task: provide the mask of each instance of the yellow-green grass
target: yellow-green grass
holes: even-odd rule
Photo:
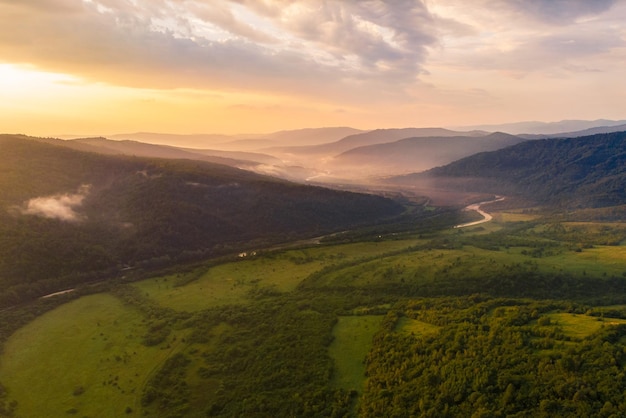
[[[432,279],[436,272],[455,261],[459,257],[465,254],[462,250],[421,250],[398,255],[390,256],[351,266],[330,272],[316,282],[317,286],[361,286],[374,285],[380,283],[394,283],[399,282],[409,274],[411,278],[417,275],[423,279]]]
[[[501,212],[493,213],[494,221],[499,223],[506,222],[514,222],[531,221],[539,218],[541,216],[537,215],[508,211],[506,212]]]
[[[565,313],[552,313],[547,315],[551,321],[551,326],[556,326],[560,327],[565,335],[575,339],[582,339],[591,335],[599,331],[602,327],[620,324],[625,324],[626,320],[622,319],[608,318],[603,318],[584,315]]]
[[[481,223],[474,226],[470,226],[466,227],[453,229],[451,233],[464,234],[483,235],[498,231],[502,229],[503,225],[499,223],[492,220],[487,222]]]
[[[552,256],[535,259],[543,271],[561,271],[586,275],[594,277],[600,277],[606,275],[613,276],[621,276],[626,270],[626,246],[596,246],[596,247],[584,250],[580,252],[568,251]]]
[[[313,254],[339,254],[347,260],[356,259],[363,257],[367,257],[403,249],[427,241],[418,239],[404,239],[400,240],[394,240],[372,241],[335,245],[328,247],[321,247],[306,249]]]
[[[401,317],[396,326],[396,331],[406,334],[413,335],[417,337],[421,337],[434,334],[440,330],[439,326],[434,325],[421,321],[406,317]]]
[[[116,298],[106,293],[84,297],[60,307],[38,318],[15,333],[6,343],[0,361],[0,379],[9,391],[9,397],[18,402],[18,417],[61,417],[71,413],[81,417],[104,417],[139,416],[142,389],[149,377],[172,353],[180,348],[183,335],[178,335],[177,343],[170,343],[169,348],[147,347],[141,344],[142,336],[146,331],[141,313],[135,309],[124,305]],[[132,409],[133,413],[126,413],[126,408]]]
[[[435,280],[443,274],[453,275],[458,274],[458,278],[480,275],[493,269],[500,269],[504,266],[525,265],[529,263],[536,265],[539,270],[548,273],[566,273],[575,275],[601,278],[607,276],[621,276],[626,270],[626,247],[601,246],[577,252],[557,248],[554,255],[535,257],[523,254],[522,251],[532,252],[533,248],[517,247],[495,251],[466,245],[459,249],[444,249],[418,250],[382,258],[329,272],[315,282],[317,286],[363,286],[407,282],[417,283]]]
[[[458,272],[460,277],[468,276],[474,274],[480,274],[486,270],[507,264],[511,265],[530,259],[515,252],[486,250],[470,246],[465,246],[461,249],[437,249],[413,251],[398,255],[390,256],[331,272],[318,280],[317,284],[331,286],[336,285],[365,286],[383,283],[414,282],[431,281],[437,279],[443,273],[453,273]]]
[[[174,275],[148,279],[134,284],[146,295],[161,305],[175,309],[191,312],[217,306],[246,303],[250,292],[256,289],[269,287],[277,291],[286,292],[293,290],[307,276],[325,266],[405,248],[416,243],[416,240],[372,242],[316,247],[268,255],[261,255],[211,267],[199,278],[183,286],[176,286],[178,278]]]
[[[340,316],[337,323],[333,329],[334,340],[329,347],[329,355],[333,358],[335,365],[335,371],[332,382],[335,387],[344,389],[362,391],[365,379],[365,358],[372,346],[372,340],[373,336],[379,328],[383,317],[382,315],[364,315],[362,316]]]
[[[611,222],[589,221],[570,221],[568,222],[562,222],[562,225],[567,226],[583,226],[590,229],[595,231],[602,230],[605,228],[626,227],[626,222]]]
[[[170,276],[150,279],[134,284],[148,296],[163,306],[186,311],[196,311],[216,306],[245,303],[250,291],[262,287],[270,287],[278,291],[288,291],[294,289],[301,280],[309,274],[321,267],[323,262],[319,260],[298,264],[290,259],[283,257],[272,259],[264,257],[249,259],[223,264],[211,268],[196,280],[182,286],[176,286],[176,277]]]

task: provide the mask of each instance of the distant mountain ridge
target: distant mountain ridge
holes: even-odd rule
[[[174,159],[178,158],[208,161],[237,167],[254,165],[255,163],[272,164],[280,163],[280,160],[266,154],[238,151],[228,151],[204,149],[185,148],[166,145],[158,145],[129,140],[120,140],[116,141],[104,138],[84,138],[58,143],[60,145],[71,144],[76,143],[87,144],[100,150],[105,153],[142,156],[144,157],[167,158]]]
[[[173,134],[142,132],[110,135],[109,138],[116,140],[133,140],[156,144],[203,149],[212,148],[227,150],[255,150],[272,146],[278,146],[299,145],[303,146],[320,144],[335,141],[349,135],[364,132],[358,129],[347,127],[327,127],[325,128],[308,128],[292,130],[286,130],[265,134],[238,134],[234,135],[214,134]]]
[[[502,124],[478,125],[456,127],[452,129],[468,130],[471,129],[483,130],[491,132],[496,131],[501,131],[516,135],[528,134],[541,135],[562,135],[565,133],[569,133],[586,130],[599,127],[608,127],[626,124],[626,120],[616,120],[598,119],[593,121],[587,120],[564,120],[556,122],[550,122],[528,121]]]
[[[626,124],[619,124],[621,125],[606,126],[602,126],[594,127],[577,131],[569,132],[561,132],[554,134],[545,135],[535,134],[527,134],[517,135],[520,137],[530,139],[558,138],[571,138],[606,133],[619,132],[626,131]]]
[[[434,137],[469,136],[479,136],[486,135],[489,133],[480,131],[462,132],[454,131],[442,128],[399,128],[397,129],[379,129],[347,136],[341,139],[331,143],[305,147],[296,147],[296,146],[268,149],[268,151],[278,151],[290,153],[311,154],[338,154],[357,147],[393,142],[402,139],[413,137]]]
[[[394,176],[430,169],[479,152],[494,150],[527,140],[550,138],[575,137],[626,130],[626,124],[604,119],[594,121],[574,120],[547,123],[541,122],[523,122],[512,124],[480,126],[484,128],[498,127],[509,130],[508,135],[516,131],[543,131],[557,133],[519,134],[498,141],[493,135],[498,133],[481,130],[458,131],[442,128],[399,128],[364,131],[347,127],[315,128],[281,131],[268,134],[218,135],[176,135],[143,133],[114,136],[115,141],[107,141],[101,137],[98,144],[92,139],[80,139],[71,144],[64,144],[74,148],[105,153],[114,150],[122,154],[154,157],[196,159],[247,169],[260,173],[303,183],[314,182],[327,185],[340,185],[344,183],[369,182],[380,176]],[[192,148],[184,145],[189,141],[197,141]],[[169,145],[149,144],[151,142],[167,142]],[[87,149],[88,145],[99,145],[98,149]],[[212,140],[210,149],[207,142]]]
[[[402,139],[398,141],[354,148],[336,156],[332,161],[336,166],[351,167],[360,167],[361,173],[370,170],[381,173],[396,172],[415,172],[450,163],[461,158],[480,152],[495,150],[525,141],[525,139],[503,133],[495,133],[483,136],[416,137]]]

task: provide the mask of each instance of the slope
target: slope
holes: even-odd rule
[[[0,280],[5,304],[47,293],[85,281],[108,277],[126,266],[156,267],[182,261],[235,252],[255,242],[255,246],[329,233],[400,214],[401,206],[389,200],[374,196],[341,192],[315,187],[298,185],[233,168],[199,161],[152,159],[133,157],[99,155],[41,143],[28,137],[3,135],[0,140],[3,153],[0,163]]]
[[[602,207],[622,204],[626,203],[626,131],[575,138],[538,140],[525,142],[501,150],[473,155],[443,167],[436,168],[422,174],[416,174],[393,179],[393,183],[408,184],[427,180],[443,188],[448,188],[506,194],[518,194],[542,202],[555,205],[586,207]]]

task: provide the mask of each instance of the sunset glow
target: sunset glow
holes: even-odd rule
[[[363,129],[414,126],[450,126],[534,120],[625,118],[626,2],[618,0],[527,1],[519,2],[478,0],[474,2],[433,0],[356,2],[335,0],[264,1],[196,0],[173,2],[162,0],[115,1],[111,0],[0,0],[0,124],[2,132],[48,135],[78,134],[99,135],[136,131],[240,133],[327,126],[352,126]]]

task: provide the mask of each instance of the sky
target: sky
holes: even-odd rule
[[[123,0],[0,0],[0,132],[47,136],[70,135],[103,135],[141,131],[179,133],[261,133],[288,129],[341,126],[363,129],[491,124],[532,120],[555,121],[566,119],[626,119],[626,0]]]

